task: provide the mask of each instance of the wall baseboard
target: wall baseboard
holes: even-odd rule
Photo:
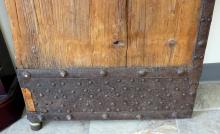
[[[220,63],[213,63],[209,64],[204,64],[203,69],[202,76],[200,80],[203,81],[220,81]]]

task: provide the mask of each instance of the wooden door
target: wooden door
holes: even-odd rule
[[[192,113],[196,90],[202,67],[202,63],[204,56],[204,52],[207,41],[209,28],[214,4],[215,0],[67,0],[63,1],[59,0],[4,0],[10,17],[15,49],[16,64],[21,85],[26,90],[30,90],[34,103],[41,104],[35,106],[37,110],[32,112],[50,113],[45,115],[45,119],[49,119],[63,102],[62,97],[68,100],[63,104],[65,110],[72,111],[64,118],[65,112],[61,112],[63,116],[58,116],[59,119],[78,119],[131,119],[136,118],[140,119],[145,118],[189,117]],[[47,106],[44,102],[53,102],[54,105]],[[35,119],[35,113],[30,116],[30,120]],[[51,98],[42,98],[45,96],[54,96]],[[77,94],[77,97],[68,93]],[[55,94],[48,94],[52,91]]]
[[[155,1],[149,0],[113,0],[109,1],[105,0],[66,0],[65,2],[58,0],[36,0],[32,1],[20,0],[6,0],[6,4],[11,21],[15,47],[16,60],[18,68],[41,69],[49,68],[50,69],[58,68],[85,67],[126,67],[135,66],[156,67],[177,66],[181,65],[192,66],[192,55],[195,47],[198,28],[198,21],[200,13],[201,0],[167,0],[169,1],[159,0]],[[175,41],[173,45],[168,45],[171,40]]]

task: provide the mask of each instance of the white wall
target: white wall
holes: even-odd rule
[[[10,55],[12,55],[14,53],[12,37],[10,29],[9,19],[8,18],[4,4],[4,0],[0,0],[0,29],[2,29],[5,39],[7,43],[7,45],[10,51]],[[14,62],[14,56],[11,56],[13,60]]]
[[[212,24],[209,38],[208,45],[205,58],[205,63],[220,63],[220,0],[216,0],[215,10],[214,11],[213,20]],[[4,32],[8,46],[9,46],[11,54],[13,53],[13,45],[12,38],[9,26],[8,19],[3,2],[3,0],[0,0],[0,27],[1,25]]]
[[[205,63],[220,63],[220,0],[216,0],[216,3],[214,11],[212,24],[211,26],[209,38],[208,42],[208,46],[206,52],[205,59]]]

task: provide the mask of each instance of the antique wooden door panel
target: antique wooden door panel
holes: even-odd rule
[[[11,22],[15,47],[16,64],[20,83],[25,97],[28,110],[28,119],[32,122],[40,122],[46,120],[105,119],[129,119],[168,118],[179,118],[190,117],[192,113],[197,88],[202,66],[214,4],[215,0],[97,0],[68,0],[64,1],[56,0],[35,0],[31,1],[23,0],[5,0],[6,5]]]
[[[156,1],[152,0],[128,0],[128,48],[128,66],[143,66],[147,67],[176,66],[182,66],[180,65],[191,66],[192,64],[192,57],[196,42],[196,38],[198,30],[198,21],[200,13],[201,4],[201,0],[167,0],[169,1],[159,0]]]
[[[109,1],[105,0],[66,0],[65,2],[58,0],[36,0],[32,1],[22,0],[6,0],[5,2],[8,9],[11,20],[15,45],[17,68],[38,69],[55,69],[77,67],[91,67],[126,66],[126,47],[127,43],[126,16],[126,0],[113,0]]]

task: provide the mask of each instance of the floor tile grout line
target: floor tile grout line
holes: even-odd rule
[[[91,127],[91,119],[89,122],[88,134],[90,134],[90,133],[91,129],[90,131]]]
[[[175,119],[177,129],[177,133],[180,134],[180,130],[179,126],[178,121],[179,120]]]
[[[201,112],[214,111],[220,111],[220,108],[205,108],[207,109],[203,108],[205,109],[196,109],[192,111],[195,112]]]

